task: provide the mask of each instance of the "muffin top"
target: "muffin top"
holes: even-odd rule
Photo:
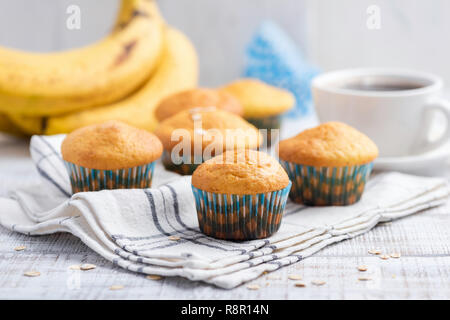
[[[192,185],[197,188],[204,191],[223,194],[227,194],[248,195],[271,192],[283,189],[288,186],[289,182],[288,175],[277,161],[266,153],[256,151],[255,150],[230,150],[203,163],[194,172],[192,178]]]
[[[194,152],[194,143],[201,143],[202,149],[209,148],[210,150],[216,148],[222,151],[230,149],[255,148],[259,147],[263,140],[257,128],[252,125],[239,116],[226,111],[217,109],[213,107],[207,108],[196,108],[180,112],[162,122],[155,132],[162,142],[165,150],[170,151],[185,138],[190,139],[192,155]],[[216,154],[213,151],[212,155]]]
[[[235,81],[222,88],[222,90],[231,94],[237,98],[244,108],[244,117],[249,118],[260,118],[280,114],[292,108],[295,103],[295,97],[290,92],[267,84],[256,79],[250,79],[248,78]]]
[[[218,109],[222,109],[239,115],[243,115],[243,108],[239,101],[233,96],[225,92],[219,90],[202,88],[197,88],[180,92],[169,96],[162,100],[156,108],[155,111],[155,115],[158,121],[162,121],[174,115],[178,112],[198,107],[215,107]]]
[[[144,130],[138,129],[119,121],[109,121],[99,124],[91,125],[78,129],[67,135],[62,144],[61,149],[62,155],[64,160],[89,169],[110,170],[129,168],[150,163],[159,158],[162,153],[162,144],[155,135]]]
[[[294,163],[312,166],[325,166],[340,167],[366,164],[372,162],[378,155],[378,148],[372,140],[362,133],[350,126],[339,122],[328,122],[311,129],[306,130],[294,137],[280,142],[279,147],[279,155],[280,159]]]

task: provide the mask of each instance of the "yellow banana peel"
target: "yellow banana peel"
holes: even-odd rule
[[[16,136],[24,136],[23,132],[5,115],[4,114],[0,114],[0,132],[6,133],[9,134]]]
[[[43,116],[56,115],[100,105],[108,104],[123,98],[132,93],[148,79],[149,75],[156,67],[159,61],[163,46],[163,22],[155,2],[151,0],[123,0],[121,9],[116,26],[110,35],[101,41],[86,47],[68,51],[52,53],[31,53],[13,49],[0,48],[0,112],[12,115]]]
[[[105,106],[68,114],[63,116],[49,117],[47,121],[40,121],[40,126],[45,125],[41,133],[49,134],[66,133],[70,132],[80,127],[109,120],[121,120],[131,125],[151,131],[155,129],[157,122],[154,114],[154,110],[160,100],[170,94],[183,90],[196,87],[198,79],[198,61],[195,49],[187,37],[180,32],[172,28],[167,28],[165,32],[165,48],[161,62],[156,71],[148,82],[138,91],[129,97],[119,102]]]

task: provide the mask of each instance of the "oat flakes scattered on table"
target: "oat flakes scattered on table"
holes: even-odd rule
[[[124,288],[124,286],[122,285],[114,285],[109,288],[111,290],[120,290]]]
[[[73,270],[81,270],[81,266],[79,265],[72,265],[68,267],[70,268],[68,269]]]
[[[321,280],[314,280],[310,282],[312,283],[312,284],[317,286],[321,286],[325,284],[326,284],[326,282]]]
[[[162,278],[162,276],[156,275],[147,275],[146,278],[150,280],[161,280]]]
[[[358,280],[361,281],[368,281],[373,280],[369,277],[359,277]]]
[[[359,265],[357,269],[362,272],[364,272],[368,270],[368,267],[364,265]]]
[[[251,285],[247,285],[247,289],[252,290],[259,290],[260,288],[260,286],[256,284],[249,284]]]
[[[293,280],[302,280],[302,276],[297,274],[292,274],[294,275],[290,275],[289,274],[288,279]]]
[[[16,251],[22,251],[26,249],[26,246],[18,246],[13,249]]]
[[[82,264],[80,267],[80,269],[84,271],[91,270],[96,268],[96,265],[92,264],[89,264],[85,263],[87,264]]]
[[[41,275],[42,274],[38,271],[34,271],[35,270],[31,271],[28,271],[24,273],[24,276],[31,277],[36,277]]]

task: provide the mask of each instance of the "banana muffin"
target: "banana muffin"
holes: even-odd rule
[[[132,188],[150,188],[154,167],[154,163],[162,154],[162,145],[159,139],[153,134],[118,121],[109,121],[104,123],[84,127],[76,130],[66,136],[61,147],[62,156],[69,173],[72,186],[73,193],[84,191],[93,191],[105,189]]]
[[[349,205],[359,201],[364,190],[365,184],[369,177],[373,166],[373,161],[378,155],[378,148],[372,140],[357,130],[343,123],[337,122],[329,122],[304,131],[292,138],[279,142],[279,156],[281,163],[288,173],[293,184],[290,195],[291,199],[296,202],[316,206],[336,206]]]
[[[162,122],[155,132],[162,142],[164,149],[162,160],[166,169],[187,175],[193,173],[197,166],[206,160],[220,154],[226,150],[235,149],[257,149],[261,144],[263,139],[258,130],[252,125],[239,116],[235,114],[222,110],[217,109],[213,107],[207,108],[196,108],[180,112]]]
[[[214,107],[234,113],[238,115],[243,115],[243,109],[241,103],[233,96],[228,93],[219,90],[203,88],[196,88],[176,93],[167,97],[161,101],[155,110],[155,116],[160,122],[172,116],[181,111],[199,107]]]
[[[222,91],[227,92],[236,97],[242,105],[244,110],[244,118],[260,129],[268,129],[268,137],[267,141],[270,146],[271,134],[270,129],[280,129],[281,115],[292,108],[295,104],[295,96],[288,91],[269,85],[257,79],[245,78],[233,82],[223,87]]]
[[[232,240],[247,240],[265,238],[276,232],[279,228],[291,185],[288,175],[277,161],[267,154],[253,150],[230,150],[203,163],[195,171],[192,177],[192,187],[196,204],[200,229],[207,235],[217,238]]]

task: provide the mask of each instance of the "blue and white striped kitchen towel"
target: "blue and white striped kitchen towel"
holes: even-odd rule
[[[28,189],[14,190],[9,198],[0,198],[0,224],[9,229],[30,235],[47,234],[57,232],[70,232],[103,257],[130,271],[167,276],[180,276],[196,281],[204,281],[223,288],[232,288],[258,277],[265,272],[273,271],[306,258],[326,246],[339,241],[351,238],[368,231],[378,223],[403,217],[441,204],[449,198],[450,190],[445,179],[423,178],[394,173],[380,174],[370,180],[362,200],[355,205],[347,207],[310,208],[288,203],[280,231],[269,239],[240,242],[231,242],[209,238],[199,231],[189,177],[182,177],[166,171],[158,164],[154,180],[156,188],[141,190],[120,190],[80,193],[70,196],[69,180],[59,152],[63,136],[33,136],[31,143],[31,155],[42,178],[42,184]]]

